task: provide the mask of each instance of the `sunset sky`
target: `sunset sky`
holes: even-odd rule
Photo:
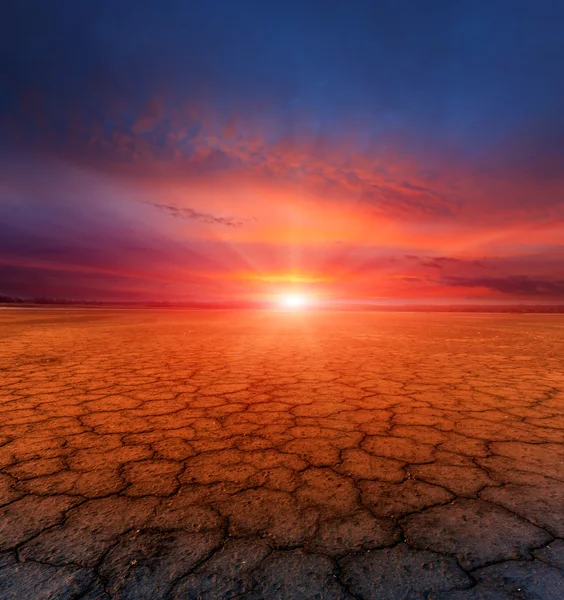
[[[564,4],[558,0],[386,1],[121,0],[22,0],[4,8],[0,26],[0,294],[102,300],[260,300],[286,293],[302,293],[318,298],[384,303],[563,303],[564,295]]]

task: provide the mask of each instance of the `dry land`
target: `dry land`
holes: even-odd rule
[[[114,310],[74,309],[0,309],[0,598],[21,600],[198,599],[371,599],[486,600],[516,598],[556,600],[564,595],[564,315],[333,313],[257,311]]]

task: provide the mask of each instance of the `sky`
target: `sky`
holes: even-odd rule
[[[120,0],[21,0],[3,8],[0,31],[0,295],[115,301],[255,301],[292,293],[339,302],[406,303],[563,303],[564,291],[564,4],[557,0],[390,1]]]

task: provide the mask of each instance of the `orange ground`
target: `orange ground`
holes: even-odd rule
[[[0,309],[0,595],[1,599],[192,599],[200,598],[445,599],[561,598],[564,588],[564,316],[531,315],[157,311],[78,309]]]

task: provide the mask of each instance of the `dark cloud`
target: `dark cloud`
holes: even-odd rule
[[[229,217],[220,217],[212,215],[212,214],[199,212],[191,208],[179,207],[171,204],[151,203],[151,205],[175,217],[198,221],[205,224],[215,224],[224,225],[230,227],[242,227],[246,220],[236,219]]]
[[[465,262],[468,266],[476,267],[482,269],[488,268],[483,262],[479,260],[475,260],[463,261],[461,259],[453,257],[433,257],[432,260],[439,266],[456,266],[460,263]]]
[[[477,288],[483,288],[504,294],[510,295],[558,297],[564,297],[564,280],[537,279],[525,276],[512,276],[492,278],[485,277],[477,278],[458,276],[450,276],[442,278],[441,283],[451,286]]]
[[[432,261],[433,260],[439,263],[455,263],[460,261],[460,259],[452,257],[446,257],[443,256],[439,257],[433,257]]]

